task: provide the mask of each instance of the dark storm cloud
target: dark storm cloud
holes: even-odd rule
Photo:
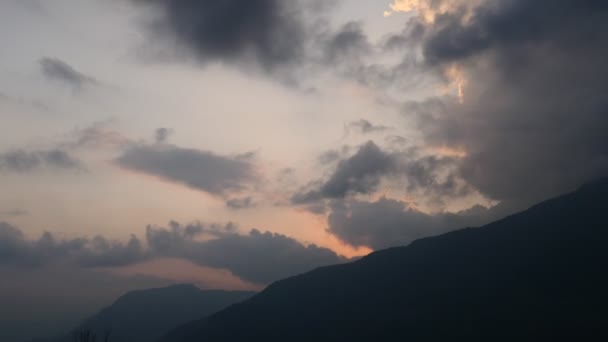
[[[187,56],[193,56],[202,63],[222,62],[252,70],[258,69],[280,79],[290,86],[306,86],[301,89],[313,89],[314,86],[301,84],[308,75],[328,70],[348,77],[361,72],[355,71],[363,67],[363,59],[372,54],[375,48],[369,41],[362,24],[358,22],[349,22],[333,25],[327,14],[337,4],[336,0],[252,0],[248,1],[228,0],[130,0],[138,4],[146,4],[160,10],[160,16],[153,19],[147,30],[152,43],[148,44],[153,56],[172,57],[180,58],[185,50]],[[178,42],[177,46],[169,44],[166,49],[157,44],[164,39],[165,43]]]
[[[334,201],[331,206],[331,212],[328,219],[328,231],[346,243],[356,247],[365,246],[375,249],[379,249],[408,244],[416,239],[444,233],[451,230],[480,225],[499,217],[500,213],[479,206],[459,213],[449,213],[427,214],[413,208],[404,202],[383,198],[375,202],[353,201]]]
[[[80,72],[66,62],[56,58],[44,57],[39,62],[43,75],[52,80],[55,80],[63,82],[71,86],[75,89],[81,89],[86,86],[97,85],[98,81],[91,77]]]
[[[120,166],[124,168],[156,176],[169,181],[183,184],[194,189],[201,190],[216,195],[223,195],[227,193],[242,190],[255,181],[256,177],[250,158],[220,156],[211,152],[192,149],[187,149],[169,145],[139,145],[128,149],[114,161]]]
[[[450,98],[439,98],[406,105],[404,112],[416,118],[428,143],[437,146],[453,146],[467,151],[467,156],[461,160],[459,171],[466,181],[490,198],[507,202],[517,202],[522,206],[572,189],[584,182],[608,174],[608,97],[608,63],[608,3],[604,1],[548,0],[483,1],[470,18],[465,18],[466,11],[454,11],[438,16],[433,24],[419,23],[424,26],[421,43],[428,68],[444,73],[454,67],[459,68],[466,80],[463,105]]]
[[[342,199],[359,194],[366,195],[375,193],[383,179],[403,179],[405,186],[402,190],[406,190],[411,194],[419,194],[434,202],[439,201],[443,198],[464,196],[469,193],[469,189],[462,182],[461,178],[454,168],[458,161],[454,158],[430,155],[422,153],[416,147],[393,151],[385,151],[373,142],[369,141],[359,148],[357,152],[351,156],[345,156],[348,150],[338,151],[332,150],[322,155],[321,161],[324,165],[335,163],[336,167],[327,179],[314,182],[292,196],[291,200],[292,204],[300,205],[304,204],[308,205],[315,204],[315,212],[320,212],[317,202],[329,199]]]
[[[352,157],[340,161],[334,173],[318,189],[307,191],[302,191],[294,195],[291,200],[293,204],[301,204],[314,202],[326,198],[343,198],[350,194],[366,194],[374,192],[377,188],[380,182],[380,178],[391,170],[394,166],[394,160],[387,154],[382,151],[377,145],[370,141],[361,147]]]
[[[79,160],[72,156],[66,151],[59,149],[52,149],[48,150],[35,150],[31,151],[23,150],[14,150],[2,153],[0,153],[0,171],[15,172],[29,172],[41,168],[70,169],[82,169],[82,164]]]
[[[197,225],[191,225],[183,227],[173,221],[169,229],[163,228],[147,227],[147,239],[154,254],[183,258],[190,260],[201,265],[229,270],[235,275],[245,280],[260,284],[266,284],[279,279],[304,272],[320,266],[328,265],[347,261],[331,250],[313,245],[304,245],[296,240],[281,234],[260,231],[253,228],[248,235],[241,235],[234,232],[229,224],[228,229],[216,226],[211,228]],[[211,240],[194,240],[196,236],[207,234],[213,236]]]
[[[301,5],[298,1],[288,0],[251,0],[247,1],[231,0],[132,0],[136,3],[154,5],[162,10],[162,18],[153,25],[155,33],[168,33],[193,52],[203,61],[254,62],[266,70],[272,70],[278,67],[290,65],[300,58],[307,38],[303,22]]]

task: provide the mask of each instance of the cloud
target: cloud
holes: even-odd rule
[[[127,266],[158,258],[177,258],[190,261],[199,265],[219,269],[225,269],[241,279],[259,284],[266,284],[279,279],[301,273],[317,267],[348,261],[329,249],[310,244],[303,244],[294,239],[284,235],[252,229],[247,235],[239,234],[235,225],[230,223],[224,225],[195,223],[184,225],[171,221],[168,228],[149,225],[146,230],[146,244],[133,235],[127,242],[114,241],[101,236],[90,238],[58,239],[54,234],[46,232],[37,240],[29,240],[21,230],[7,223],[0,222],[0,266],[10,266],[19,268],[44,269],[58,265],[69,265],[75,269],[92,269]]]
[[[370,122],[369,121],[364,119],[359,119],[361,120],[354,121],[347,124],[347,128],[359,131],[361,133],[365,134],[379,132],[383,132],[387,130],[390,130],[390,127],[379,125],[375,125]]]
[[[0,153],[0,171],[11,172],[28,172],[45,167],[55,169],[82,169],[82,163],[77,159],[64,150],[56,148],[57,149],[43,150],[38,150],[28,151],[20,149]]]
[[[167,128],[157,128],[155,132],[155,139],[156,143],[163,143],[167,142],[167,140],[170,134],[171,134],[171,130]]]
[[[357,60],[372,52],[372,47],[364,31],[361,23],[355,22],[349,22],[342,26],[340,30],[331,33],[330,35],[324,43],[325,63],[334,65],[349,58]]]
[[[194,189],[204,191],[214,195],[222,196],[232,192],[244,190],[256,180],[254,167],[248,158],[221,156],[208,151],[182,148],[170,145],[137,145],[128,149],[115,160],[116,164],[124,168],[152,175],[168,181],[183,184]]]
[[[63,261],[71,262],[77,266],[88,267],[111,267],[128,265],[141,261],[146,257],[140,241],[134,236],[125,244],[120,242],[108,240],[101,236],[97,236],[92,239],[81,238],[64,240],[59,240],[52,234],[46,231],[38,240],[32,241],[27,239],[21,230],[4,222],[0,222],[0,264],[4,264],[34,267],[41,267]]]
[[[73,87],[74,89],[79,90],[86,86],[92,86],[100,84],[97,80],[90,76],[83,74],[67,63],[57,58],[45,57],[39,60],[39,62],[42,73],[49,79],[63,82]]]
[[[455,168],[458,164],[457,157],[442,156],[426,153],[417,147],[408,147],[402,150],[386,151],[382,149],[371,140],[363,145],[352,156],[343,156],[348,150],[338,151],[330,151],[322,155],[321,161],[322,165],[335,164],[335,168],[326,179],[313,182],[308,186],[301,189],[291,197],[291,203],[297,205],[311,205],[315,212],[324,212],[318,207],[319,201],[353,197],[355,195],[370,195],[377,192],[383,180],[401,180],[398,182],[410,195],[417,194],[433,202],[440,203],[443,198],[451,198],[464,196],[470,193],[470,189],[466,186]]]
[[[230,199],[226,201],[226,206],[231,209],[234,210],[239,210],[252,208],[256,206],[254,199],[250,196],[247,197]]]
[[[389,155],[385,153],[374,143],[370,141],[361,147],[352,157],[340,161],[334,173],[318,189],[309,191],[302,191],[294,195],[291,199],[292,203],[297,204],[302,204],[316,201],[326,198],[343,198],[349,194],[354,193],[366,194],[374,192],[377,188],[380,181],[380,177],[390,171],[394,165],[393,160]]]
[[[351,21],[334,26],[328,14],[339,2],[334,0],[252,0],[244,2],[236,0],[131,0],[132,2],[159,10],[160,14],[152,19],[146,31],[151,42],[146,47],[152,56],[159,56],[164,60],[185,57],[193,57],[204,65],[215,62],[227,64],[249,71],[261,71],[282,81],[286,85],[311,89],[306,83],[312,75],[319,75],[328,71],[343,77],[359,76],[364,65],[363,60],[374,53],[375,48],[368,38],[361,22]]]
[[[473,187],[487,197],[498,201],[519,203],[520,208],[538,200],[571,190],[580,184],[608,173],[608,118],[606,114],[608,85],[605,80],[608,69],[605,61],[608,57],[608,4],[601,1],[548,0],[478,1],[417,1],[437,15],[415,19],[424,30],[419,39],[427,70],[434,70],[452,87],[457,86],[461,96],[460,102],[450,95],[404,105],[404,114],[415,121],[427,144],[433,146],[448,146],[466,151],[466,156],[459,161],[459,174]]]
[[[203,61],[220,61],[232,63],[254,63],[268,71],[295,63],[301,56],[307,39],[303,19],[303,9],[299,1],[267,0],[251,0],[246,2],[235,0],[209,0],[205,1],[189,0],[152,0],[148,1],[134,0],[135,3],[151,5],[161,10],[161,17],[153,23],[151,32],[158,38],[159,35],[168,35],[174,38]]]
[[[496,218],[500,217],[502,213],[495,209],[489,209],[479,206],[473,208],[467,211],[456,213],[444,213],[428,214],[411,207],[408,203],[391,199],[382,198],[374,202],[368,202],[355,200],[343,201],[333,201],[328,219],[328,231],[346,243],[356,247],[366,246],[375,249],[381,249],[401,245],[405,245],[417,239],[443,233],[457,229],[485,224]]]
[[[197,225],[181,226],[176,223],[172,223],[170,229],[147,227],[147,238],[152,249],[156,253],[169,256],[185,258],[198,264],[218,268],[227,269],[237,276],[245,280],[261,284],[266,284],[275,280],[307,271],[320,266],[344,262],[345,258],[339,256],[331,250],[313,245],[304,245],[292,238],[277,233],[263,232],[253,228],[248,235],[241,235],[234,232],[229,224],[228,229],[215,227],[211,229]],[[194,238],[205,234],[212,235],[212,239],[201,241]]]

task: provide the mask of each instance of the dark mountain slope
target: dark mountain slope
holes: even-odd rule
[[[260,294],[200,321],[194,322],[173,331],[164,338],[162,342],[271,341],[443,341],[457,337],[480,341],[512,340],[531,341],[558,339],[573,335],[576,340],[605,333],[608,316],[608,179],[582,187],[575,192],[540,204],[520,213],[480,228],[471,228],[417,241],[408,246],[379,251],[350,264],[327,267],[274,283]]]
[[[91,330],[100,337],[107,331],[111,331],[111,342],[148,342],[156,340],[173,328],[190,321],[202,318],[243,300],[250,298],[255,293],[240,291],[233,292],[214,290],[201,290],[191,285],[177,285],[169,287],[129,292],[118,299],[110,306],[102,310],[96,315],[88,319],[74,331]],[[73,341],[72,335],[60,341]]]

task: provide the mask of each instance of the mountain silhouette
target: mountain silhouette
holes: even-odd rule
[[[407,246],[379,251],[352,263],[320,268],[311,272],[276,282],[254,297],[201,320],[189,323],[172,331],[163,338],[161,342],[294,341],[445,341],[457,339],[480,341],[494,341],[585,340],[605,334],[608,310],[608,178],[582,187],[577,191],[539,204],[525,211],[479,228],[469,228],[434,237],[418,240]]]
[[[249,298],[255,294],[254,292],[240,291],[203,290],[191,285],[175,285],[170,287],[135,291],[130,292],[120,297],[111,305],[85,321],[66,337],[56,340],[62,342],[73,341],[73,334],[82,331],[90,331],[101,338],[106,332],[110,332],[111,342],[150,342],[158,339],[172,329],[182,324],[207,316],[231,305]]]

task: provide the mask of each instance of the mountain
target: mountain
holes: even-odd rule
[[[533,341],[570,339],[581,340],[604,335],[607,329],[608,309],[608,179],[586,185],[572,193],[539,204],[525,211],[479,228],[470,228],[416,241],[407,246],[380,251],[352,263],[322,268],[275,283],[254,297],[201,320],[190,323],[172,331],[163,338],[162,342],[295,341],[442,341],[455,340],[491,341],[502,340]]]
[[[100,337],[107,331],[111,331],[111,342],[150,342],[158,339],[172,329],[182,324],[207,316],[231,305],[249,298],[255,294],[251,292],[239,291],[202,290],[192,285],[176,285],[170,287],[129,292],[116,300],[113,304],[87,320],[73,331],[76,332],[90,330]],[[73,341],[73,332],[65,338],[58,341]]]

